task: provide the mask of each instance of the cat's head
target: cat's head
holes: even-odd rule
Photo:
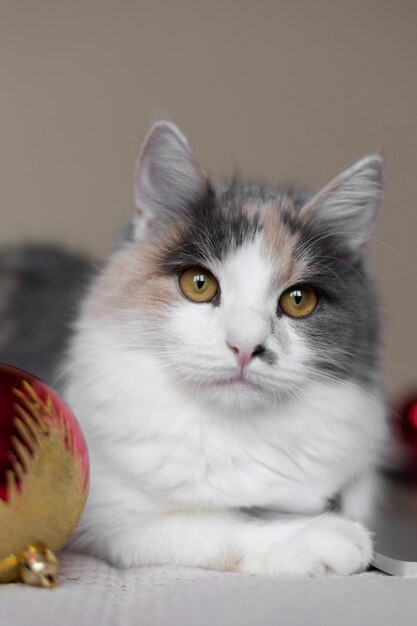
[[[382,159],[378,156],[368,156],[341,174],[314,196],[307,197],[282,189],[235,181],[226,186],[210,182],[182,133],[169,122],[158,122],[151,130],[140,153],[135,172],[136,212],[128,242],[114,255],[98,284],[94,300],[94,315],[112,318],[138,353],[156,355],[162,373],[206,401],[242,407],[273,403],[301,393],[310,380],[325,386],[330,379],[368,380],[376,371],[377,327],[375,294],[366,269],[366,247],[382,192]]]

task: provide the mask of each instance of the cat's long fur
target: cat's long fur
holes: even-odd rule
[[[66,251],[56,245],[29,244],[5,247],[0,252],[0,362],[10,364],[32,372],[49,384],[53,384],[56,374],[57,362],[65,351],[70,334],[70,328],[78,309],[80,298],[87,288],[94,273],[94,269],[90,260],[84,255]]]
[[[91,488],[86,510],[72,545],[122,566],[169,563],[248,572],[295,575],[349,574],[364,569],[372,559],[371,535],[363,524],[371,517],[376,490],[375,469],[385,436],[385,417],[378,360],[378,321],[374,287],[367,268],[366,246],[382,191],[382,165],[379,156],[365,158],[310,199],[282,189],[237,181],[225,186],[209,181],[181,132],[173,125],[162,121],[154,126],[145,142],[135,171],[136,214],[125,240],[96,279],[82,305],[67,357],[57,371],[57,380],[86,433],[91,457]],[[180,290],[178,277],[185,268],[198,265],[214,273],[221,289],[212,303],[189,302]],[[306,318],[294,319],[285,315],[278,300],[287,287],[312,285],[319,296],[317,308]],[[340,513],[330,510],[337,500]]]
[[[379,156],[364,158],[312,198],[255,184],[217,185],[207,178],[182,133],[170,123],[156,123],[144,144],[136,169],[135,192],[137,211],[125,245],[114,254],[86,297],[62,376],[65,396],[86,433],[91,455],[91,493],[73,546],[104,558],[119,566],[171,563],[227,570],[295,575],[350,574],[368,566],[372,552],[371,536],[362,524],[371,516],[375,492],[375,468],[385,435],[385,419],[378,363],[378,323],[374,289],[367,267],[366,246],[382,191],[382,165]],[[192,303],[179,291],[178,276],[185,268],[197,265],[209,269],[219,280],[220,296],[212,303]],[[306,319],[289,319],[277,305],[281,292],[298,283],[313,285],[320,297],[316,310]],[[253,352],[253,357],[241,372],[233,346]],[[329,512],[329,504],[338,498],[341,513]]]

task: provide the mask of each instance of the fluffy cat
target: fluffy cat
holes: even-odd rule
[[[77,314],[79,303],[93,276],[94,270],[91,261],[83,255],[66,251],[57,246],[37,244],[4,247],[0,252],[0,362],[12,364],[35,374],[49,384],[53,384],[56,375],[55,371],[58,359],[62,358],[70,335],[71,322]]]
[[[171,123],[159,122],[152,128],[143,146],[135,171],[136,212],[126,239],[93,283],[83,303],[65,364],[61,367],[64,395],[85,430],[91,457],[91,488],[87,508],[71,545],[124,567],[152,564],[175,564],[265,574],[305,575],[350,574],[366,569],[372,558],[372,537],[364,524],[371,518],[376,488],[376,465],[386,435],[385,417],[378,360],[378,322],[374,288],[368,271],[366,247],[382,192],[382,161],[378,155],[364,158],[310,198],[287,190],[235,181],[225,186],[208,179],[183,134]]]

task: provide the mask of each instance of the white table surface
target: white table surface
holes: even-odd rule
[[[417,578],[395,578],[373,571],[350,577],[329,577],[318,579],[295,579],[216,572],[193,568],[163,567],[147,567],[121,571],[93,558],[64,551],[61,557],[60,586],[53,590],[33,588],[17,584],[0,587],[0,624],[6,626],[96,626],[140,625],[147,626],[289,626],[297,625],[340,626],[356,624],[377,624],[381,626],[417,625]]]

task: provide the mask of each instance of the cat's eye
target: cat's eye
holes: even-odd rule
[[[316,292],[311,287],[305,286],[295,286],[285,291],[281,296],[279,300],[279,305],[283,313],[293,318],[302,318],[306,317],[312,313],[316,307],[318,300]]]
[[[211,272],[203,268],[196,267],[190,268],[182,272],[179,279],[179,285],[184,295],[190,300],[194,302],[209,302],[214,299],[218,291],[218,282]]]

